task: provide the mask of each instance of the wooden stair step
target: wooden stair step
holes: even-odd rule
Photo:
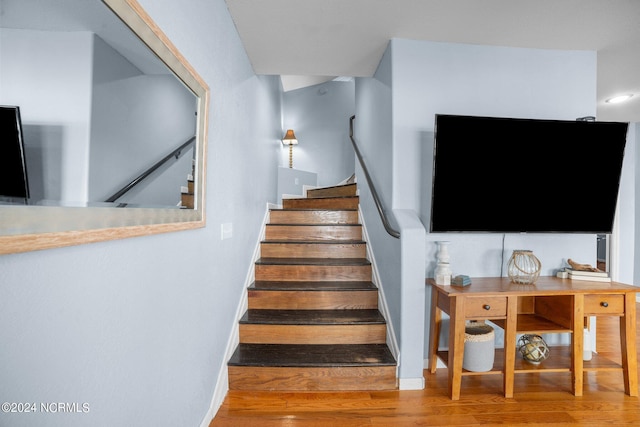
[[[366,257],[366,243],[361,240],[327,241],[301,241],[279,240],[261,241],[261,257],[288,258],[336,258],[340,257],[353,258],[362,258]]]
[[[307,198],[331,197],[357,196],[357,184],[355,183],[341,185],[311,189],[307,190],[306,194]]]
[[[330,209],[358,209],[359,201],[359,196],[348,196],[346,197],[335,197],[313,198],[305,198],[283,199],[283,209],[298,208],[323,209],[329,208]]]
[[[244,343],[271,344],[370,344],[386,342],[386,322],[378,310],[355,309],[357,310],[247,310],[239,322],[239,342]]]
[[[181,193],[181,206],[188,209],[193,209],[195,205],[195,197],[193,193]]]
[[[261,258],[255,262],[255,280],[260,281],[321,281],[325,280],[334,281],[364,281],[371,280],[371,263],[366,259],[358,258]]]
[[[359,215],[357,209],[270,209],[269,222],[277,224],[355,224],[359,223]]]
[[[323,266],[370,266],[371,264],[369,260],[365,258],[341,258],[337,259],[301,258],[281,258],[261,257],[256,261],[256,265],[300,265]]]
[[[248,309],[308,310],[349,309],[378,309],[378,288],[371,282],[362,282],[254,282],[248,289]]]
[[[327,240],[331,241],[340,240],[362,240],[362,228],[361,224],[340,224],[336,225],[314,224],[267,224],[265,227],[265,240],[309,241],[314,240],[318,240],[323,241]]]
[[[397,390],[396,361],[385,344],[306,345],[239,344],[228,364],[229,386],[230,390],[303,391],[328,390]]]
[[[239,344],[228,363],[231,366],[300,367],[369,366],[396,366],[396,361],[386,344],[356,344],[334,345],[266,344]]]
[[[330,310],[254,310],[248,309],[240,320],[240,324],[258,324],[299,325],[321,325],[386,324],[385,319],[377,309]]]
[[[320,291],[335,290],[344,291],[367,290],[377,290],[376,285],[370,281],[323,281],[321,282],[315,281],[256,281],[249,286],[249,290],[293,291],[295,290],[314,291]]]

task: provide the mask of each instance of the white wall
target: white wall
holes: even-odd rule
[[[226,375],[226,347],[237,321],[236,310],[246,290],[244,286],[258,240],[267,202],[274,202],[279,149],[281,85],[276,77],[256,77],[223,0],[167,2],[141,0],[141,4],[211,88],[211,111],[208,127],[206,228],[0,257],[0,391],[2,401],[29,402],[88,402],[91,411],[77,414],[0,414],[0,425],[20,426],[197,426],[210,416],[209,409],[217,382]],[[221,223],[233,223],[233,238],[220,241]]]
[[[37,202],[43,199],[70,202],[86,202],[88,189],[88,166],[91,101],[93,34],[88,32],[57,32],[20,30],[1,28],[0,33],[2,40],[2,58],[0,62],[0,104],[20,106],[24,134],[27,168],[32,201]]]
[[[354,89],[354,82],[330,82],[285,92],[283,96],[283,134],[288,129],[293,129],[300,144],[293,147],[293,168],[318,173],[318,186],[327,186],[336,185],[354,173],[354,152],[349,139],[349,119],[355,112]],[[289,149],[283,145],[280,156],[280,166],[289,167]]]

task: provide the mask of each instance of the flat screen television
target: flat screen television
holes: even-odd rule
[[[25,157],[23,136],[20,110],[18,106],[0,106],[0,169],[2,177],[0,179],[0,197],[25,199],[29,199],[29,190]]]
[[[612,232],[627,133],[628,123],[618,122],[528,119],[437,114],[435,118],[435,130],[430,229],[433,233],[447,232],[550,233],[580,233],[607,234]]]

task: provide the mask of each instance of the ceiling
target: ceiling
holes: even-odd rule
[[[597,83],[597,120],[640,122],[640,1],[632,0],[399,0],[226,0],[229,9],[256,74],[280,75],[286,91],[330,80],[336,77],[371,77],[375,71],[390,39],[395,38],[529,48],[596,51],[598,56]],[[619,104],[609,104],[604,101],[614,95],[634,93],[629,101]]]

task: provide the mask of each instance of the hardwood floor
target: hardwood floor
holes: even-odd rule
[[[640,398],[625,396],[621,372],[585,372],[583,397],[576,397],[571,394],[570,373],[516,374],[514,399],[507,399],[502,396],[502,375],[463,376],[461,400],[452,402],[447,396],[447,369],[439,369],[433,375],[424,370],[426,385],[425,390],[411,391],[344,392],[311,392],[295,393],[230,391],[210,426],[266,426],[313,426],[474,426],[635,426],[640,425]],[[598,321],[598,338],[618,335],[618,319],[601,317]],[[605,355],[615,361],[620,361],[620,347],[612,344]],[[604,351],[599,349],[599,354],[603,357]],[[640,326],[635,329],[640,336]]]

